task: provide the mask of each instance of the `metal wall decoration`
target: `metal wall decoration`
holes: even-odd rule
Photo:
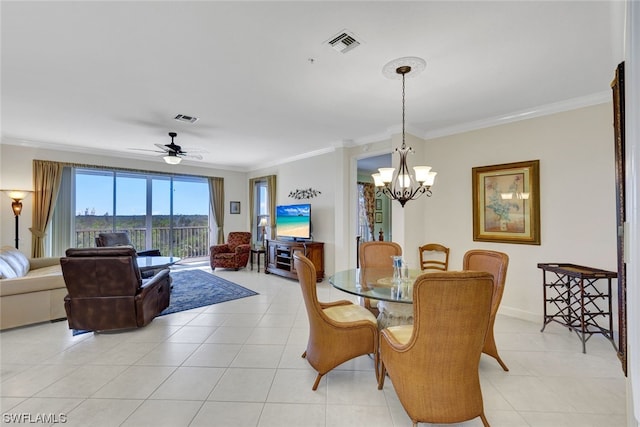
[[[301,199],[310,199],[316,197],[321,194],[321,192],[317,190],[310,188],[306,189],[298,189],[294,190],[289,193],[288,197],[300,200]]]

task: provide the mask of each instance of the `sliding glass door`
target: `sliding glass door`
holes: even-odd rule
[[[98,232],[127,231],[136,250],[159,249],[163,255],[183,257],[204,256],[208,254],[209,232],[209,192],[206,178],[183,176],[170,176],[128,172],[86,169],[75,169],[75,247],[88,247],[95,246],[94,239]]]

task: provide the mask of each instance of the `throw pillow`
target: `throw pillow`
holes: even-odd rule
[[[0,258],[0,279],[5,279],[16,278],[17,276],[15,272],[7,262]]]
[[[17,277],[21,277],[27,274],[30,265],[27,257],[18,250],[10,246],[3,246],[0,250],[0,259],[4,260],[14,271]]]

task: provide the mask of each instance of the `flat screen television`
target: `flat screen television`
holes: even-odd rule
[[[279,238],[284,238],[296,240],[311,239],[311,204],[302,204],[280,205],[276,206],[276,233]]]

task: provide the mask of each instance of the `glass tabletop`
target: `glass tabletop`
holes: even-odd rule
[[[151,256],[139,256],[137,258],[138,268],[158,268],[172,265],[181,260],[181,258],[177,257]]]
[[[335,288],[351,294],[363,297],[392,302],[411,304],[413,293],[413,284],[422,271],[418,270],[409,270],[409,278],[394,283],[393,276],[393,268],[362,268],[360,269],[353,269],[337,272],[329,278],[330,284]]]

